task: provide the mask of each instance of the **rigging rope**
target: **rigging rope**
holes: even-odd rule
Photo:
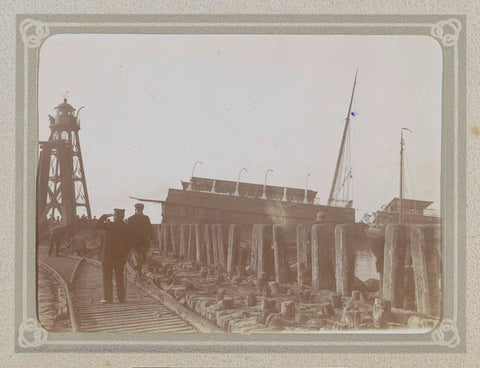
[[[411,187],[412,187],[413,195],[413,199],[417,199],[418,198],[416,195],[416,189],[414,180],[412,178],[413,173],[412,175],[411,173],[412,169],[411,168],[410,161],[406,155],[406,164],[407,162],[406,168],[406,172],[407,172]]]
[[[398,170],[399,162],[395,159],[393,159],[393,165],[391,165],[391,174],[388,180],[388,174],[386,175],[384,180],[377,191],[378,195],[373,199],[367,207],[369,208],[368,212],[371,212],[375,208],[382,204],[387,193],[392,186],[393,181],[396,176],[397,168]]]
[[[351,197],[353,201],[354,195],[354,182],[355,184],[354,175],[354,169],[356,164],[355,159],[355,155],[356,149],[355,151],[356,137],[356,133],[355,125],[352,125],[351,130],[352,128],[352,139],[353,143],[351,146],[352,153],[352,157],[351,168],[352,166],[351,172],[352,176],[351,185]],[[354,106],[356,107],[356,104],[354,100]],[[357,115],[353,116],[356,117],[356,116]],[[356,112],[356,108],[355,109]]]
[[[248,169],[250,174],[267,163],[281,159],[283,159],[293,154],[298,147],[304,145],[306,141],[310,140],[310,135],[306,135],[299,141],[282,150],[280,153],[271,155],[271,157],[263,161],[262,161],[252,168]],[[328,125],[322,126],[321,130],[318,132],[322,137],[324,139],[330,135],[336,130],[338,130],[337,124]],[[236,179],[237,170],[233,170],[225,177],[231,177]],[[314,146],[309,150],[305,153],[309,153],[317,148],[319,146]],[[250,166],[250,162],[244,163],[241,167],[246,167]]]

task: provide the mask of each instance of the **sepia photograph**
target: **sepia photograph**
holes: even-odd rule
[[[441,323],[443,294],[442,271],[442,76],[444,72],[442,49],[433,37],[408,35],[202,34],[57,34],[46,39],[39,49],[38,80],[38,138],[36,172],[36,314],[44,330],[55,332],[120,333],[210,333],[251,334],[258,333],[427,332]]]

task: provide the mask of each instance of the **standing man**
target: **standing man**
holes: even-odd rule
[[[316,219],[314,223],[312,224],[325,224],[327,223],[326,218],[326,214],[323,212],[318,212],[316,215]]]
[[[50,234],[49,241],[49,247],[48,254],[51,258],[53,251],[55,251],[55,256],[58,257],[59,255],[59,249],[63,241],[72,236],[71,228],[67,225],[62,224],[52,227]]]
[[[152,226],[149,217],[143,214],[144,206],[141,202],[140,203],[135,204],[135,214],[128,219],[128,223],[133,239],[136,262],[136,268],[137,276],[141,281],[143,278],[142,269],[149,250],[149,242],[152,235]]]
[[[125,299],[124,268],[131,245],[131,235],[127,225],[124,220],[125,209],[114,209],[114,214],[105,214],[100,217],[97,224],[97,228],[105,231],[105,241],[101,243],[98,259],[102,262],[103,268],[103,275],[104,297],[101,303],[113,303],[113,276],[115,276],[118,302],[123,303]],[[113,222],[106,221],[113,215]]]

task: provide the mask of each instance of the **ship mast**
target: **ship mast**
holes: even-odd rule
[[[344,153],[347,134],[349,126],[351,110],[352,106],[353,100],[356,84],[358,69],[356,71],[355,78],[351,98],[347,115],[341,143],[338,156],[333,180],[329,197],[328,201],[328,205],[332,205],[336,193],[334,192],[338,182],[339,182],[339,177],[338,179],[339,173],[340,165],[342,161]],[[346,180],[344,180],[341,185],[343,186]]]
[[[410,132],[411,132],[411,130],[407,128],[403,128],[401,129],[400,154],[400,183],[399,204],[399,224],[403,224],[403,188],[404,170],[403,165],[404,167],[404,144],[405,144],[403,136],[403,131],[406,130]]]

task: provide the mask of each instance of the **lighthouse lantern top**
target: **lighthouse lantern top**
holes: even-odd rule
[[[55,108],[57,111],[57,113],[62,112],[72,112],[72,115],[75,110],[76,109],[67,102],[67,98],[64,98],[64,100],[62,103],[55,107]]]
[[[64,98],[64,101],[57,106],[55,107],[56,113],[55,120],[54,118],[54,123],[55,125],[66,124],[74,124],[76,123],[75,112],[76,109],[71,105],[68,103],[66,98]]]

